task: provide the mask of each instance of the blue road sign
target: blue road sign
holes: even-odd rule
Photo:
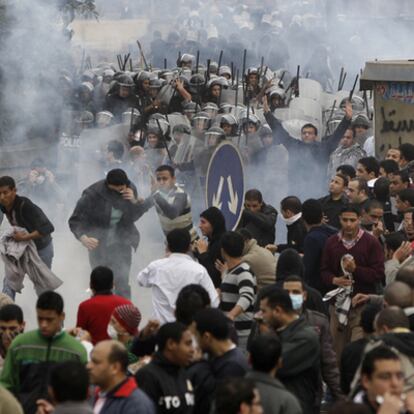
[[[209,163],[207,172],[206,195],[207,203],[208,207],[214,206],[220,209],[224,216],[226,221],[226,226],[228,230],[233,230],[236,228],[241,216],[244,204],[244,176],[242,159],[236,147],[230,143],[222,143],[213,154]]]

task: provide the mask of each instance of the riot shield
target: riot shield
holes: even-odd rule
[[[321,102],[323,89],[322,88],[321,84],[315,80],[304,78],[300,78],[299,81],[299,97],[304,98],[311,99],[319,103]]]
[[[306,118],[310,120],[316,127],[316,124],[321,125],[322,121],[322,112],[321,105],[317,102],[311,99],[305,98],[293,98],[289,105],[290,108],[302,110],[304,113]]]

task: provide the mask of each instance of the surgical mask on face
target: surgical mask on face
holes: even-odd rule
[[[107,335],[112,339],[116,340],[118,338],[118,334],[116,330],[113,325],[109,324],[107,328]]]
[[[303,304],[303,295],[299,294],[292,294],[288,295],[290,296],[292,303],[293,309],[295,310],[299,310],[302,308]]]

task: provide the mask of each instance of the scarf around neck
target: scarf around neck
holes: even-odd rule
[[[283,218],[283,219],[287,226],[289,226],[293,224],[300,219],[301,219],[302,215],[301,211],[300,213],[297,214],[289,218]]]

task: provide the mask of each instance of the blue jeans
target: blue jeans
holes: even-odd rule
[[[51,241],[48,245],[41,249],[39,250],[38,248],[38,253],[43,262],[46,264],[49,269],[51,269],[54,253],[53,241]]]
[[[53,257],[54,257],[54,253],[53,242],[51,241],[48,245],[38,251],[39,256],[49,269],[51,269]],[[3,288],[2,292],[8,295],[13,301],[15,300],[16,292],[9,286],[8,286],[6,278],[4,278],[3,283]]]

